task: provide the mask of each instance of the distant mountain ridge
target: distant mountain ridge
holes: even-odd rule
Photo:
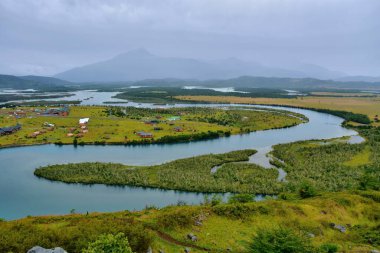
[[[51,77],[37,76],[24,76],[2,75],[0,74],[0,88],[5,89],[41,89],[48,90],[46,89],[52,90],[50,89],[56,90],[67,85],[73,84],[70,82]]]
[[[346,74],[340,72],[332,71],[316,65],[306,64],[298,66],[299,70],[271,67],[266,66],[253,62],[248,62],[235,58],[229,58],[220,60],[208,61],[187,58],[165,57],[156,56],[144,49],[137,49],[116,56],[108,60],[103,61],[71,69],[55,75],[55,77],[73,82],[107,82],[136,81],[148,79],[164,79],[168,78],[181,79],[196,79],[200,80],[236,78],[240,76],[246,76],[279,77],[302,78],[311,77],[323,79],[331,79],[343,77]]]

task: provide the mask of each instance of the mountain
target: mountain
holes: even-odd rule
[[[0,74],[0,88],[5,89],[3,88],[14,89],[30,89],[43,90],[47,91],[48,90],[52,90],[56,91],[65,89],[65,85],[71,84],[70,82],[62,80],[55,78],[39,76],[24,76],[2,75]]]
[[[68,81],[59,79],[58,78],[41,76],[27,75],[29,76],[19,76],[19,78],[30,81],[34,81],[41,84],[56,86],[59,85],[71,85],[72,83]]]
[[[339,73],[335,72],[313,65],[313,69],[309,66],[302,71],[291,69],[277,68],[265,66],[254,62],[248,62],[233,58],[229,58],[220,60],[206,61],[186,58],[164,57],[157,56],[144,49],[137,49],[117,56],[107,60],[71,69],[54,76],[58,78],[74,82],[105,82],[134,81],[148,79],[164,79],[168,78],[181,79],[197,79],[201,80],[214,79],[224,79],[233,78],[245,75],[271,77],[293,77],[297,78],[310,77],[320,78],[320,76],[341,77]]]
[[[362,76],[345,76],[345,77],[334,79],[338,81],[343,81],[343,82],[347,81],[362,82],[380,82],[380,77]]]
[[[373,90],[373,89],[380,90],[380,82],[375,82],[371,83],[367,82],[344,82],[329,80],[323,80],[312,78],[288,78],[266,77],[240,76],[242,77],[228,79],[202,80],[204,81],[196,80],[164,79],[152,79],[137,81],[131,84],[137,86],[145,86],[168,87],[191,86],[218,87],[218,88],[225,87],[252,88],[266,88],[289,89],[355,89],[366,90],[364,89]]]

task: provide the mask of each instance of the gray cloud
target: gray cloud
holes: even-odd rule
[[[143,47],[159,55],[213,59],[233,56],[248,60],[283,66],[303,62],[313,63],[351,74],[380,75],[380,1],[376,0],[184,0],[110,0],[106,1],[93,0],[0,0],[0,73],[50,75],[68,68],[108,58],[116,54],[136,48]]]

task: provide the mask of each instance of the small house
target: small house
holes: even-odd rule
[[[88,124],[89,120],[89,118],[83,118],[79,119],[79,125],[83,126],[87,124]]]
[[[179,120],[182,118],[179,116],[173,116],[168,118],[169,121],[174,121]]]
[[[182,127],[175,127],[173,130],[176,132],[183,132],[184,131]]]
[[[151,133],[146,132],[142,131],[138,132],[137,131],[137,135],[141,137],[142,138],[153,138],[153,134]]]

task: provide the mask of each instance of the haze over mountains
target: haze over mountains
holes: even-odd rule
[[[322,79],[331,79],[342,78],[348,75],[343,73],[329,70],[320,66],[309,64],[305,64],[284,68],[272,67],[266,66],[253,62],[248,62],[235,58],[231,58],[209,61],[186,58],[164,57],[158,56],[151,53],[144,49],[138,49],[122,54],[118,55],[108,60],[71,69],[56,75],[54,77],[73,82],[107,82],[134,81],[148,79],[162,79],[167,78],[208,80],[209,79],[225,79],[243,76],[277,77],[304,78],[308,77]]]

